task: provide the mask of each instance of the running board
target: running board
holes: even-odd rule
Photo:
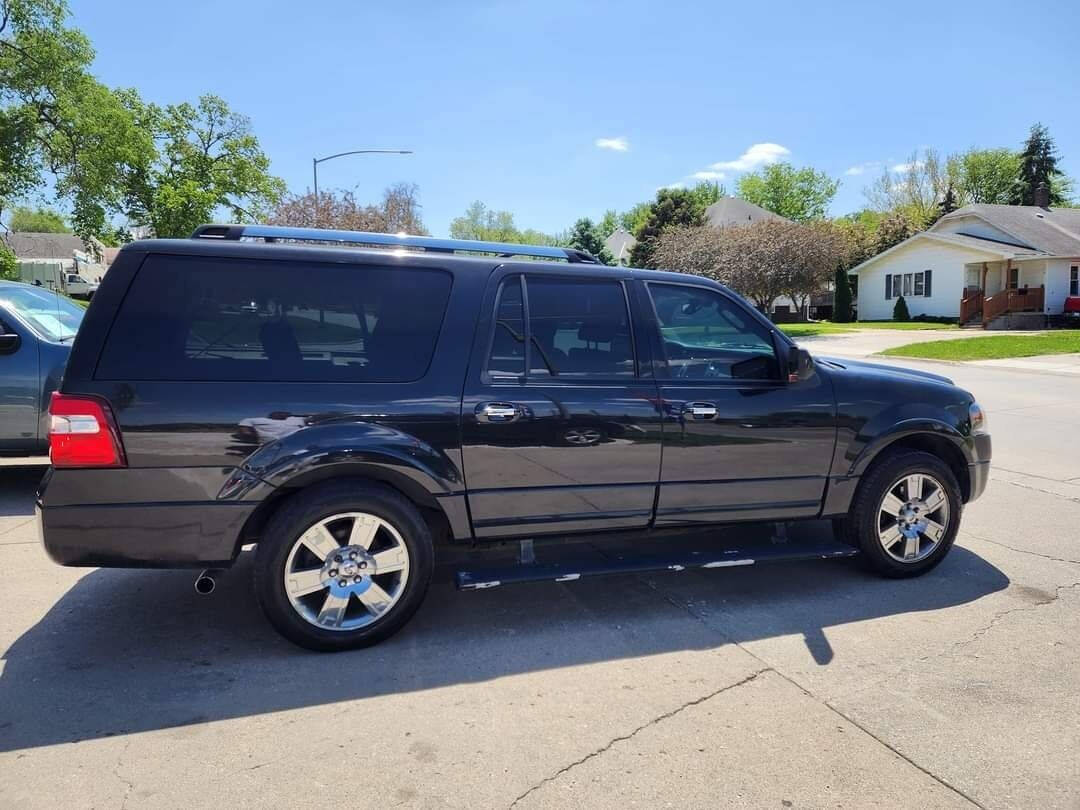
[[[459,590],[481,590],[509,584],[543,581],[567,582],[587,577],[620,574],[748,566],[768,562],[842,558],[857,555],[857,549],[832,540],[777,542],[768,540],[742,543],[737,547],[719,547],[715,542],[688,549],[680,543],[678,549],[645,550],[621,544],[617,549],[597,544],[567,554],[567,547],[552,547],[546,561],[477,566],[457,571],[454,577]]]

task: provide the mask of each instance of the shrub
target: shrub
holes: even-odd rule
[[[895,321],[906,322],[911,320],[910,314],[905,300],[903,296],[900,296],[895,303],[893,313],[893,320]]]
[[[834,285],[834,306],[832,320],[838,323],[845,323],[852,321],[852,298],[850,285],[847,272],[842,266],[838,266],[835,272]]]
[[[17,280],[19,275],[17,260],[13,252],[9,249],[4,244],[0,243],[0,279],[7,280]]]

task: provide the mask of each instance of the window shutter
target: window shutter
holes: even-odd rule
[[[924,273],[924,297],[930,297],[932,292],[931,287],[931,279],[932,271],[927,269]]]
[[[888,300],[892,298],[892,274],[886,274],[885,279],[885,292],[886,290],[885,298]]]

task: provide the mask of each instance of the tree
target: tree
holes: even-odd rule
[[[873,255],[883,252],[911,237],[922,229],[921,224],[917,225],[904,210],[898,210],[883,217],[878,226],[875,235]]]
[[[1068,205],[1068,195],[1071,189],[1071,182],[1058,168],[1058,156],[1055,144],[1046,127],[1037,122],[1031,128],[1029,136],[1019,156],[1019,167],[1013,188],[1011,202],[1016,205],[1035,205],[1035,193],[1040,184],[1045,183],[1050,191],[1050,206]]]
[[[427,235],[421,218],[418,188],[414,185],[400,183],[389,187],[384,191],[381,203],[365,205],[359,204],[351,191],[320,190],[318,200],[318,221],[321,227],[382,233],[407,233],[417,235]],[[308,227],[315,221],[315,198],[313,193],[308,193],[289,197],[280,202],[266,219],[269,224]]]
[[[905,218],[918,230],[922,230],[937,219],[939,212],[938,205],[945,195],[950,180],[948,163],[943,164],[936,151],[927,148],[923,153],[913,152],[907,162],[885,169],[881,177],[864,191],[872,207],[883,213],[902,212]]]
[[[978,149],[973,148],[961,154],[949,157],[949,175],[955,178],[957,201],[960,205],[975,204],[1010,204],[1014,184],[1019,173],[1020,155],[1006,148]]]
[[[619,225],[636,238],[639,232],[645,225],[651,212],[652,206],[652,202],[642,202],[619,215]]]
[[[569,235],[567,246],[588,252],[597,258],[605,265],[615,265],[615,260],[604,244],[604,238],[597,227],[587,218],[581,218],[574,223]]]
[[[54,210],[43,208],[32,209],[20,206],[13,210],[9,226],[10,230],[16,232],[55,233],[70,233],[70,229],[66,224],[62,215]]]
[[[839,323],[851,322],[853,318],[852,303],[852,294],[847,269],[841,264],[836,267],[834,278],[834,300],[832,321]]]
[[[516,226],[512,212],[489,209],[482,201],[475,201],[468,208],[463,216],[454,219],[450,225],[451,238],[537,245],[557,245],[561,243],[560,237],[543,233],[533,229],[519,230]]]
[[[699,226],[704,223],[704,212],[699,200],[689,190],[665,188],[658,191],[655,200],[650,207],[648,218],[635,236],[636,240],[630,255],[630,265],[636,267],[655,267],[652,254],[657,240],[665,229],[672,227],[688,227]]]
[[[895,302],[893,313],[893,321],[906,322],[910,321],[910,314],[904,297],[901,295]]]
[[[17,280],[19,274],[18,271],[17,259],[14,253],[8,248],[6,244],[0,243],[0,280]]]
[[[605,239],[612,233],[620,227],[619,217],[617,212],[613,209],[606,210],[603,216],[597,224],[596,228],[600,235]]]
[[[81,236],[98,235],[109,230],[108,216],[121,210],[129,167],[144,164],[154,152],[150,133],[138,124],[140,104],[134,91],[108,89],[87,72],[95,54],[87,38],[77,30],[66,27],[67,8],[63,0],[0,0],[0,200],[16,199],[45,184],[45,173],[49,173],[54,196],[70,204],[72,229]]]
[[[688,190],[696,205],[700,207],[703,216],[707,208],[721,199],[726,193],[725,187],[719,183],[705,180],[698,183]]]
[[[939,218],[953,212],[959,208],[955,191],[951,182],[947,187],[945,194],[938,205],[938,210]]]
[[[825,223],[806,224],[769,220],[745,226],[718,229],[705,226],[667,228],[657,240],[653,257],[663,266],[716,279],[728,285],[748,298],[763,312],[770,312],[776,298],[785,293],[791,295],[803,311],[810,295],[822,289],[842,254],[843,245],[837,231]]]
[[[127,214],[134,223],[151,227],[157,237],[186,237],[200,224],[213,220],[215,211],[224,207],[234,221],[261,221],[279,203],[285,192],[284,182],[269,173],[269,159],[262,150],[247,118],[231,111],[223,100],[214,95],[203,95],[196,105],[185,103],[160,108],[150,104],[140,116],[161,148],[154,159],[136,168],[128,186]]]
[[[738,195],[743,199],[788,219],[799,222],[823,219],[839,185],[825,174],[808,167],[797,169],[787,163],[780,162],[765,166],[757,172],[743,175],[738,181],[737,188]]]

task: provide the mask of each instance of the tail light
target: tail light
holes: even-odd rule
[[[54,391],[50,404],[50,423],[49,438],[51,463],[57,468],[86,467],[126,467],[126,460],[118,429],[109,404],[97,396],[62,394]]]

